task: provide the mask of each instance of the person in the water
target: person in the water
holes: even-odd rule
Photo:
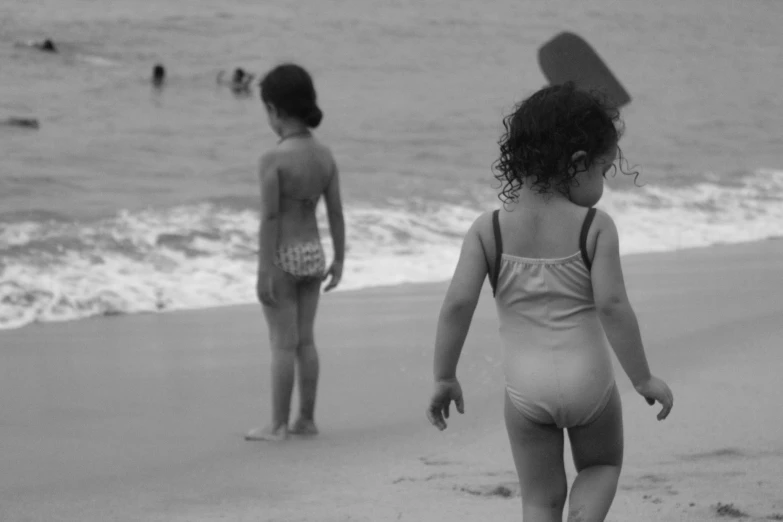
[[[40,129],[40,124],[37,118],[15,117],[11,117],[0,120],[0,125],[5,126],[19,127],[33,129]]]
[[[58,53],[58,49],[52,39],[46,38],[45,40],[39,41],[18,42],[14,46],[21,47],[27,47],[34,48],[43,52],[54,53]]]
[[[250,85],[255,76],[254,74],[246,72],[243,68],[239,67],[234,70],[231,79],[227,81],[223,79],[225,71],[221,71],[218,73],[217,80],[218,85],[225,85],[229,86],[234,94],[243,94],[245,95],[250,93]]]
[[[162,64],[158,63],[153,68],[151,83],[156,88],[162,88],[165,82],[166,73],[165,68]]]
[[[47,38],[42,43],[41,41],[40,45],[36,45],[36,47],[43,51],[48,52],[56,53],[57,49],[53,41],[52,40]]]

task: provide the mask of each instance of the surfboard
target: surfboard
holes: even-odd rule
[[[574,33],[562,32],[544,44],[539,48],[538,57],[539,64],[543,73],[550,85],[557,85],[572,81],[578,88],[588,90],[597,90],[603,92],[612,104],[619,108],[629,103],[631,99],[629,94],[595,50],[582,38]]]

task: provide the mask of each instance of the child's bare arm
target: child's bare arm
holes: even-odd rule
[[[475,221],[464,240],[457,266],[440,312],[436,336],[434,362],[435,387],[427,411],[428,420],[440,430],[446,429],[450,403],[454,402],[458,412],[464,413],[464,402],[460,385],[456,377],[456,368],[480,294],[482,286],[488,272],[483,249],[478,230],[487,219],[486,213]]]
[[[267,277],[267,273],[273,266],[274,254],[277,247],[278,235],[279,203],[279,177],[276,158],[270,151],[261,157],[259,171],[261,194],[260,223],[259,232],[259,247],[257,293],[259,301],[265,304],[274,304],[274,289],[272,283]]]
[[[434,365],[434,375],[436,380],[450,380],[456,378],[456,367],[487,273],[487,266],[481,241],[477,232],[485,215],[476,220],[466,235],[455,271],[440,312],[436,335]]]
[[[334,163],[332,177],[324,195],[330,229],[330,233],[333,242],[335,261],[342,264],[344,260],[345,248],[345,228],[342,204],[340,194],[339,173],[337,165]]]
[[[331,278],[324,288],[325,293],[336,287],[341,282],[345,250],[345,228],[342,204],[340,195],[339,180],[339,173],[336,165],[333,160],[333,170],[329,184],[325,192],[325,198],[328,218],[334,251],[334,259],[323,278]]]
[[[628,299],[622,272],[619,249],[619,240],[616,226],[610,217],[600,211],[596,217],[595,225],[598,229],[594,259],[592,264],[591,275],[595,304],[606,335],[624,370],[634,385],[637,386],[649,380],[651,376],[643,346],[637,319]]]
[[[662,420],[667,417],[673,406],[673,394],[666,383],[651,375],[642,342],[637,319],[628,299],[622,272],[619,250],[619,240],[616,226],[608,215],[598,212],[595,224],[598,228],[594,258],[591,273],[595,304],[606,335],[624,370],[632,382],[637,392],[644,396],[651,406],[657,400],[662,406],[657,419]]]
[[[276,158],[273,153],[266,153],[261,157],[259,171],[261,195],[259,242],[259,263],[261,267],[267,267],[272,265],[277,242],[279,210],[279,177]]]

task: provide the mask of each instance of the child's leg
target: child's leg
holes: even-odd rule
[[[561,522],[567,494],[567,486],[563,458],[564,442],[562,430],[552,425],[542,425],[529,420],[518,411],[506,393],[505,402],[505,419],[512,452],[519,478],[521,490],[524,522]]]
[[[277,302],[274,306],[262,306],[267,322],[272,353],[272,396],[273,408],[272,423],[264,429],[254,429],[244,437],[248,440],[281,440],[287,438],[291,399],[294,383],[296,354],[299,342],[298,335],[298,310],[296,284],[292,278],[283,278],[276,283],[275,291]]]
[[[297,356],[299,375],[300,414],[292,429],[292,433],[311,435],[319,433],[314,422],[314,410],[315,406],[319,373],[319,359],[314,340],[314,325],[320,293],[321,280],[302,283],[298,284],[298,324],[299,342],[297,350]]]
[[[615,496],[623,458],[623,433],[621,404],[618,390],[615,386],[609,402],[599,417],[589,425],[570,429],[569,433],[574,461],[578,474],[571,489],[568,522],[603,522]]]

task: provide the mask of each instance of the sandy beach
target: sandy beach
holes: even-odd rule
[[[322,368],[317,415],[321,436],[278,444],[244,442],[241,434],[269,419],[269,353],[264,322],[259,307],[247,306],[38,325],[0,333],[0,519],[6,521],[199,521],[203,520],[304,521],[387,521],[520,520],[520,499],[502,418],[503,383],[495,313],[488,287],[482,298],[458,369],[466,400],[466,415],[452,417],[447,431],[440,433],[429,425],[424,414],[431,386],[431,359],[436,319],[446,285],[425,283],[324,295],[316,329]],[[675,394],[675,410],[663,423],[634,391],[618,366],[617,375],[623,395],[626,436],[625,469],[608,521],[702,521],[746,515],[745,520],[783,520],[783,415],[779,404],[783,360],[783,240],[767,241],[625,257],[628,289],[640,321],[652,370],[669,382]]]

